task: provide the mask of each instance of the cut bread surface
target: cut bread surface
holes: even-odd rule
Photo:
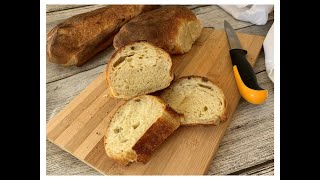
[[[214,84],[205,77],[193,76],[183,77],[174,82],[166,89],[161,93],[160,97],[171,107],[177,112],[183,114],[185,118],[181,121],[181,125],[213,124],[214,125],[218,125],[222,119],[222,121],[227,119],[226,114],[227,106],[226,99],[222,90],[218,86]]]
[[[126,45],[119,49],[111,58],[107,67],[107,81],[110,87],[112,93],[114,97],[121,98],[129,98],[157,91],[165,88],[169,86],[171,81],[173,80],[173,76],[171,70],[172,63],[171,60],[170,55],[163,50],[157,47],[152,44],[145,42],[136,42],[131,44]]]
[[[181,115],[169,109],[161,99],[154,96],[147,95],[143,95],[131,99],[118,109],[112,118],[105,136],[105,149],[108,156],[121,164],[127,164],[134,161],[143,162],[147,162],[151,154],[172,132],[179,127]]]

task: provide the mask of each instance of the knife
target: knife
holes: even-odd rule
[[[230,47],[230,51],[229,51],[231,58],[233,66],[233,70],[237,86],[241,96],[250,103],[255,104],[260,104],[264,103],[268,96],[268,91],[260,87],[258,83],[254,72],[252,67],[249,63],[246,58],[247,51],[242,48],[239,40],[234,30],[230,24],[225,20],[224,23],[224,27],[226,32]]]

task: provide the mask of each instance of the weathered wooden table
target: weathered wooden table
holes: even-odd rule
[[[242,99],[240,101],[231,123],[223,139],[207,174],[210,175],[274,175],[274,91],[273,84],[269,79],[267,75],[264,60],[263,49],[254,68],[259,83],[265,88],[269,90],[269,100],[264,104],[259,106],[250,104]],[[109,48],[81,67],[75,67],[67,68],[47,62],[46,85],[47,101],[46,116],[47,121],[62,109],[105,69],[108,57],[114,52],[114,48],[110,47]],[[205,27],[210,27],[218,29],[223,29],[223,20],[227,20],[238,32],[260,35],[266,35],[273,22],[273,11],[269,16],[269,20],[266,25],[258,26],[245,22],[238,21],[219,7],[214,5],[193,5],[187,7],[193,11],[201,21]],[[101,174],[55,145],[47,141],[46,169],[47,175],[101,175]],[[63,20],[71,16],[101,7],[103,5],[47,5],[46,13],[47,19],[46,28],[47,32]]]

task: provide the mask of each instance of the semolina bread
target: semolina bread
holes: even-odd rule
[[[121,27],[120,31],[116,35],[113,42],[113,46],[117,49],[127,44],[131,43],[135,41],[147,41],[152,43],[165,50],[170,54],[183,54],[189,51],[194,43],[199,37],[201,33],[203,27],[200,21],[192,11],[185,7],[181,6],[162,6],[161,8],[142,14],[136,17]]]
[[[173,109],[177,112],[183,114],[185,118],[181,120],[181,125],[195,125],[199,124],[203,125],[207,124],[218,125],[222,121],[227,120],[227,102],[223,92],[220,88],[204,77],[196,76],[190,76],[186,77],[183,77],[174,82],[166,89],[159,96]]]
[[[105,138],[105,149],[108,156],[112,159],[121,164],[126,165],[134,161],[146,163],[149,159],[153,151],[172,133],[179,127],[182,116],[174,111],[164,103],[164,101],[157,97],[149,95],[143,95],[134,98],[128,101],[115,112],[106,131]]]
[[[173,74],[171,69],[172,63],[170,55],[163,50],[149,43],[145,42],[134,42],[134,43],[126,45],[115,52],[111,58],[107,66],[106,71],[106,77],[107,83],[110,88],[111,95],[117,98],[131,98],[139,95],[148,94],[168,87],[173,79]]]

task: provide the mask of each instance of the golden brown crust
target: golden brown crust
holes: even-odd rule
[[[133,147],[132,149],[137,152],[137,160],[138,162],[147,163],[152,154],[163,141],[177,129],[180,125],[180,119],[182,115],[176,112],[169,107],[167,105],[165,108],[165,114],[160,117],[144,134]],[[167,118],[172,118],[173,121],[171,121]]]
[[[226,121],[228,118],[228,103],[225,97],[225,102],[224,103],[225,105],[224,112],[220,117],[221,121]]]
[[[107,63],[106,68],[106,73],[105,71],[106,76],[106,84],[109,89],[109,93],[110,97],[115,97],[114,93],[111,87],[110,88],[109,75],[109,70],[108,72],[109,65],[111,60]]]
[[[143,41],[136,41],[129,44],[127,44],[121,47],[113,53],[113,54],[110,58],[106,67],[106,81],[107,87],[109,87],[110,94],[112,97],[119,98],[134,98],[130,96],[119,95],[115,94],[112,88],[112,86],[110,86],[110,80],[109,75],[110,69],[116,59],[115,60],[115,56],[128,46],[132,46],[136,43],[144,42],[145,43],[149,44],[162,53],[168,54],[167,53],[167,52],[162,49],[158,47],[154,44],[149,42]],[[169,69],[170,73],[171,81],[175,78],[174,77],[172,66],[172,62],[171,60],[167,60],[171,63],[170,71]],[[142,95],[144,94],[140,94],[139,94],[134,97],[136,97]],[[153,93],[158,91],[152,91],[154,92],[150,92],[147,94]],[[167,87],[170,86],[170,83],[169,83]],[[170,55],[168,55],[170,59],[171,59]],[[143,93],[145,94],[147,93]]]
[[[135,144],[132,149],[137,153],[135,154],[128,154],[124,157],[110,157],[111,159],[120,164],[124,165],[128,165],[133,158],[138,162],[147,163],[151,155],[162,142],[177,129],[180,125],[180,120],[183,116],[175,111],[167,105],[165,103],[161,98],[155,96],[147,95],[142,95],[151,97],[155,99],[164,105],[164,111],[161,117],[159,117],[155,123],[153,123],[140,139]],[[107,136],[104,136],[104,144],[106,147],[107,141]],[[106,135],[108,130],[111,123],[111,121],[105,131]],[[125,105],[126,104],[122,104],[118,109]],[[140,97],[135,97],[138,98]]]
[[[47,34],[47,59],[54,63],[61,64],[66,66],[73,65],[79,66],[88,61],[93,56],[104,49],[112,43],[114,35],[118,32],[122,25],[142,13],[158,8],[160,6],[142,5],[111,5],[89,12],[77,15],[70,18],[59,24]]]
[[[160,8],[150,12],[145,13],[133,19],[122,27],[117,35],[115,36],[113,44],[116,49],[135,41],[147,41],[153,43],[166,51],[171,54],[181,54],[186,52],[182,49],[182,44],[178,44],[177,39],[179,35],[183,35],[182,39],[188,38],[192,38],[188,36],[196,36],[191,33],[197,32],[201,33],[202,26],[200,22],[197,18],[192,11],[185,7],[181,6],[164,6]],[[194,23],[196,31],[189,32],[187,25],[191,23]],[[188,32],[186,35],[181,32],[182,28],[186,28]]]

